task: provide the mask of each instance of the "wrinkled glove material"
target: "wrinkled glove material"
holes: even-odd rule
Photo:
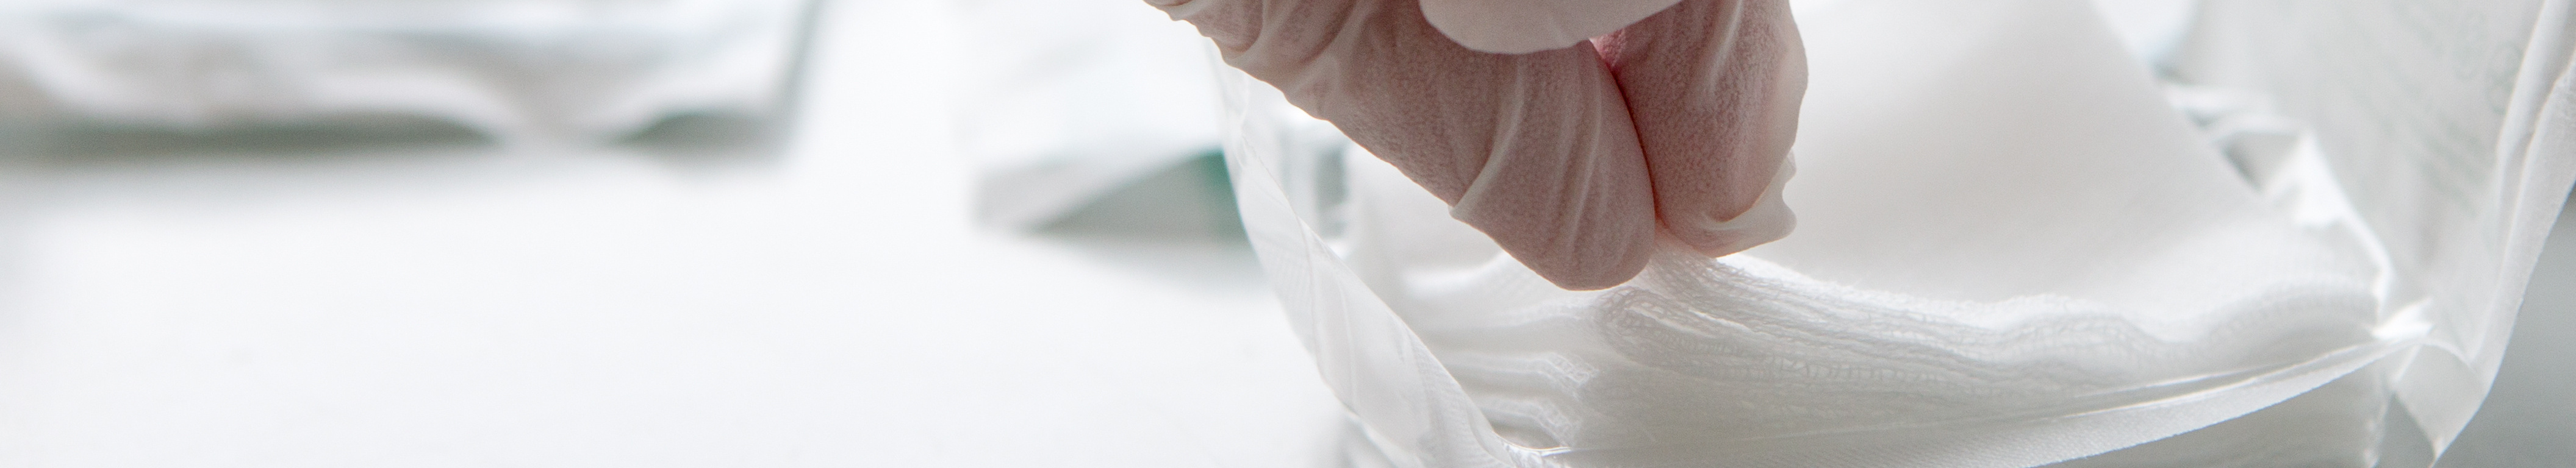
[[[1651,16],[1597,31],[1605,36],[1524,53],[1502,54],[1469,49],[1425,19],[1425,5],[1411,0],[1195,0],[1160,5],[1176,19],[1189,21],[1214,42],[1227,63],[1283,91],[1294,106],[1328,122],[1453,207],[1450,215],[1480,230],[1540,275],[1567,289],[1610,288],[1635,276],[1665,236],[1710,256],[1730,254],[1785,236],[1795,222],[1777,195],[1806,80],[1804,55],[1786,5],[1779,1],[1690,0],[1673,5]]]

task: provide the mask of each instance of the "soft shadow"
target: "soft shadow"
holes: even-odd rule
[[[192,129],[124,124],[72,122],[25,130],[22,151],[61,165],[125,164],[181,158],[196,160],[210,159],[272,161],[307,160],[377,150],[486,150],[499,147],[494,138],[472,128],[441,119],[391,114],[349,114],[298,122],[252,124],[203,129]]]
[[[1267,287],[1258,264],[1248,243],[1221,156],[1213,152],[1163,170],[1110,193],[1033,232],[1036,236],[1074,248],[1117,268],[1202,288],[1255,289]]]
[[[722,170],[774,165],[782,159],[790,118],[780,115],[757,115],[735,112],[694,112],[670,115],[613,144],[683,170]]]

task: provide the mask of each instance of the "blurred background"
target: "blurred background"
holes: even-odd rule
[[[0,467],[207,466],[1368,466],[1376,462],[1288,328],[1244,240],[1219,156],[1213,53],[1191,28],[1133,0],[0,0]],[[2445,466],[2543,466],[2566,459],[2576,435],[2552,432],[2575,414],[2576,304],[2576,239],[2564,216],[2537,272],[2497,390]],[[2097,0],[2134,55],[2163,71],[2195,14],[2190,0]]]

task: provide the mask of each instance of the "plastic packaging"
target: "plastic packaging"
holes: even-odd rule
[[[1553,289],[1455,220],[1429,195],[1252,79],[1228,72],[1228,160],[1250,239],[1324,377],[1395,466],[2035,466],[2039,464],[2253,466],[2407,463],[2391,451],[2413,446],[2435,455],[2476,407],[2538,245],[2576,171],[2566,38],[2536,33],[2493,151],[2413,155],[2424,160],[2493,160],[2471,185],[2388,185],[2351,177],[2309,126],[2258,170],[2207,142],[2209,131],[2167,103],[2149,71],[2133,61],[2081,0],[1980,0],[1943,3],[1855,0],[1798,4],[1813,71],[1787,201],[1802,219],[1798,233],[1774,244],[1715,261],[1667,253],[1631,284],[1597,292]],[[2442,191],[2468,224],[2435,228],[2388,222],[2374,199],[2347,197],[2348,189]],[[2390,238],[2480,247],[2436,250],[2434,262],[2391,258]],[[2564,28],[2564,4],[2551,3],[2540,28]],[[2427,278],[2474,283],[2426,287]],[[2398,237],[2413,229],[2451,234]]]

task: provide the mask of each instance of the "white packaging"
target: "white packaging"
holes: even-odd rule
[[[2545,5],[2493,129],[2500,137],[2488,148],[2434,148],[2389,158],[2483,162],[2440,186],[2346,176],[2356,168],[2323,142],[2350,128],[2303,126],[2259,158],[2180,113],[2081,0],[1844,1],[1797,4],[1813,71],[1787,198],[1802,224],[1788,239],[1722,260],[1667,254],[1627,286],[1575,293],[1552,288],[1446,214],[1439,202],[1248,77],[1229,73],[1228,158],[1248,233],[1323,376],[1396,466],[2033,466],[2072,460],[2100,465],[2372,465],[2408,438],[2438,454],[2482,398],[2539,244],[2576,172],[2576,77],[2569,72],[2566,2]],[[2387,191],[2440,196],[2449,203],[2393,208],[2380,202]],[[2115,451],[2204,428],[2245,438],[2185,437],[2131,451]],[[2387,217],[2410,209],[2446,224]]]

